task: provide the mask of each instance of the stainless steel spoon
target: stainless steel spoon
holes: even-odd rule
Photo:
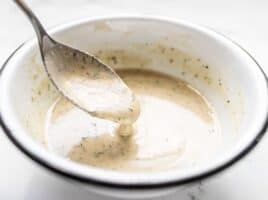
[[[137,118],[139,114],[139,106],[132,92],[120,78],[111,67],[106,65],[92,55],[80,51],[57,42],[49,36],[37,18],[23,0],[14,0],[15,2],[29,18],[33,26],[38,38],[41,55],[44,66],[49,78],[60,93],[78,107],[94,116],[107,119],[121,123],[125,123],[129,124],[134,122]]]

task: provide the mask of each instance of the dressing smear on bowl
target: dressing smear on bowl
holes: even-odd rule
[[[56,100],[47,113],[45,136],[47,148],[57,154],[83,164],[104,168],[127,171],[147,171],[191,167],[210,160],[217,152],[221,139],[221,134],[218,122],[213,109],[202,95],[188,84],[176,78],[156,72],[145,70],[125,69],[116,71],[123,80],[134,93],[140,105],[140,115],[136,122],[126,131],[131,131],[131,135],[127,137],[122,136],[118,134],[119,124],[108,120],[98,118],[91,116],[72,105],[72,104],[62,97]]]

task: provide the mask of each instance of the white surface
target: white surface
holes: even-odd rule
[[[31,0],[29,2],[38,14],[46,27],[53,26],[70,20],[88,16],[127,13],[138,14],[140,13],[166,16],[185,19],[190,21],[208,26],[227,35],[239,43],[244,47],[255,57],[267,73],[268,71],[268,58],[266,55],[268,51],[268,36],[267,14],[268,2],[264,0],[252,1],[245,1],[241,0],[237,1],[226,0],[222,1],[199,1],[189,0],[184,2],[172,0],[147,0],[146,3],[142,0],[129,1],[117,0],[93,0],[89,1],[85,0],[60,0],[56,1],[48,0]],[[8,140],[4,134],[0,134],[0,199],[62,199],[66,200],[71,199],[105,199],[103,197],[91,194],[63,182],[46,173],[17,150]],[[171,196],[158,199],[189,199],[224,200],[251,199],[266,200],[268,185],[268,135],[261,142],[258,146],[252,153],[221,176],[208,182],[201,186],[181,193],[173,194]],[[11,1],[0,1],[0,23],[1,27],[0,38],[0,63],[2,64],[9,54],[21,43],[33,35],[32,28],[26,19]]]

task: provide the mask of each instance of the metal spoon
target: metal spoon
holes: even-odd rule
[[[27,5],[21,0],[14,0],[15,2],[29,18],[33,26],[38,38],[41,55],[44,66],[49,78],[51,81],[61,94],[78,107],[94,116],[107,119],[121,123],[131,124],[136,120],[139,114],[139,105],[132,92],[120,78],[111,67],[106,65],[92,55],[80,51],[57,42],[49,36],[37,18]]]

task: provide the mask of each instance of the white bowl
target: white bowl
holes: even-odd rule
[[[185,80],[202,92],[215,108],[222,128],[223,145],[216,158],[200,166],[187,169],[176,169],[158,172],[147,173],[127,172],[119,172],[80,165],[53,154],[45,149],[42,144],[42,136],[41,132],[43,128],[45,112],[58,94],[53,88],[49,91],[44,87],[48,82],[46,75],[42,67],[36,40],[32,40],[23,44],[8,58],[1,71],[0,84],[0,123],[5,133],[16,146],[32,160],[50,171],[87,188],[104,194],[132,198],[162,195],[182,188],[191,183],[195,184],[199,180],[209,177],[229,167],[249,152],[259,141],[265,132],[267,125],[268,98],[267,81],[264,73],[254,59],[244,49],[225,37],[208,29],[184,21],[144,17],[106,17],[108,18],[88,19],[74,22],[57,28],[50,32],[56,39],[79,49],[91,52],[100,48],[115,48],[127,50],[152,61],[141,65],[146,68],[167,73]],[[178,49],[203,63],[189,67],[175,66],[167,62],[168,57],[163,56],[160,51],[145,47],[151,44],[162,49],[162,46]],[[194,73],[200,73],[200,78],[195,78]],[[207,65],[209,66],[209,70],[202,69]],[[40,96],[35,92],[41,89]]]

